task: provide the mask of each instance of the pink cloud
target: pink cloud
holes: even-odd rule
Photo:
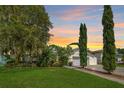
[[[56,27],[51,30],[50,33],[54,35],[55,36],[63,36],[66,37],[64,36],[69,37],[77,36],[78,38],[79,34],[79,29],[76,28],[78,27],[71,25],[66,25],[64,26]],[[87,32],[89,39],[90,40],[94,40],[96,37],[97,39],[96,40],[100,40],[99,36],[102,37],[102,32],[101,28],[91,27],[93,26],[88,26],[87,28]],[[101,29],[101,33],[100,31]],[[92,36],[92,39],[91,38]]]
[[[118,19],[120,17],[124,16],[124,13],[122,12],[118,13],[114,13],[114,19]]]
[[[91,26],[87,26],[87,30],[89,33],[94,32],[94,33],[98,32],[101,33],[102,31],[102,27],[98,26],[100,27]]]
[[[73,11],[73,14],[64,15],[66,14],[64,14],[60,16],[60,19],[67,21],[74,20],[89,19],[97,18],[97,15],[89,16],[88,16],[85,14],[81,12],[77,13],[76,11]]]
[[[62,12],[64,13],[59,16],[60,18],[60,19],[68,21],[69,20],[78,20],[83,16],[85,16],[84,11],[83,13],[84,10],[78,7],[78,8],[73,9],[65,11],[66,12]]]
[[[53,29],[49,32],[55,36],[68,35],[75,35],[75,36],[79,34],[79,33],[78,29],[77,31],[73,29],[69,29],[65,27],[65,28],[58,27]]]
[[[121,30],[115,30],[115,37],[117,37],[124,36],[124,31],[123,30],[119,31]]]
[[[92,9],[92,13],[93,12],[97,11],[98,10],[93,10],[93,8],[96,6],[89,6],[91,7],[87,6],[80,6],[70,9],[68,9],[59,13],[55,13],[53,14],[63,20],[67,21],[74,20],[79,20],[83,18],[84,19],[90,19],[97,18],[97,15],[93,15],[89,16],[86,15],[87,12]]]

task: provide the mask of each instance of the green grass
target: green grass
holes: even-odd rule
[[[41,88],[50,88],[54,87],[61,88],[70,88],[75,87],[73,88],[80,87],[78,88],[87,87],[93,88],[98,87],[107,87],[105,88],[112,87],[124,87],[124,85],[108,80],[92,75],[78,71],[70,69],[64,68],[7,68],[1,67],[0,70],[0,87],[7,87],[12,88],[21,87],[36,88],[40,87]]]
[[[117,67],[124,67],[124,64],[117,64]]]

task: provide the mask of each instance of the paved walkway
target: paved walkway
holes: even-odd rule
[[[73,69],[87,73],[101,77],[106,79],[114,81],[119,83],[124,84],[124,78],[122,77],[117,77],[112,75],[100,73],[92,71],[90,71],[88,70],[75,67],[65,66],[67,68]]]
[[[99,71],[103,72],[107,72],[103,69],[102,65],[91,65],[86,67],[89,69]],[[113,74],[118,75],[124,76],[124,67],[117,67],[115,71],[114,70]]]

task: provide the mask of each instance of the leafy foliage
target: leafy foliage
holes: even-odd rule
[[[42,67],[52,66],[53,63],[56,62],[57,57],[56,53],[52,50],[52,48],[48,46],[49,47],[46,47],[41,55],[39,60],[37,64],[37,66],[44,66]]]
[[[124,49],[122,48],[123,49],[118,48],[117,50],[119,54],[124,54]]]
[[[50,67],[54,66],[57,67],[58,66],[59,67],[65,65],[67,65],[68,59],[69,61],[69,57],[72,53],[72,48],[68,46],[66,48],[55,45],[50,45],[46,47],[42,53],[39,58],[39,61],[37,62],[37,66]]]
[[[50,36],[49,31],[52,27],[52,25],[49,19],[49,17],[45,10],[44,6],[0,6],[0,47],[3,54],[6,55],[9,53],[11,54],[9,55],[15,55],[16,59],[15,63],[17,64],[21,61],[21,57],[25,57],[23,56],[28,55],[30,56],[29,61],[32,62],[34,56],[36,56],[38,58],[40,54],[41,54],[43,50],[46,46],[48,41],[49,41]]]
[[[56,55],[56,57],[57,59],[55,60],[63,65],[67,65],[69,58],[69,57],[73,52],[71,47],[69,46],[66,47],[66,48],[55,45],[51,45],[48,47],[51,47],[54,51]]]
[[[122,57],[122,61],[124,62],[124,54]]]
[[[51,65],[54,67],[62,67],[63,66],[62,63],[58,62],[55,62]]]

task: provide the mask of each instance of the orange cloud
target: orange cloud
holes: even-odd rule
[[[49,43],[50,44],[57,44],[55,45],[65,46],[73,42],[76,42],[78,39],[78,37],[68,37],[70,38],[66,37],[55,37],[51,38],[51,39]]]
[[[51,38],[51,39],[49,43],[49,45],[54,44],[65,47],[66,46],[71,43],[76,42],[78,42],[78,37],[68,37],[70,38],[66,37],[55,37]],[[93,49],[97,49],[102,48],[102,42],[90,42],[92,41],[88,42],[88,48]],[[74,48],[77,46],[72,46]]]
[[[124,23],[117,23],[116,22],[115,27],[124,28]]]
[[[77,30],[77,31],[71,28],[73,25],[67,26],[69,25],[67,25],[63,27],[59,27],[52,29],[54,30],[52,30],[49,32],[55,36],[53,38],[52,36],[49,42],[49,44],[54,44],[65,47],[67,45],[74,42],[78,42],[78,38],[79,30]],[[99,34],[98,32],[101,30],[103,29],[102,28],[98,28],[89,26],[88,28],[87,26],[88,30],[87,32],[88,36],[88,48],[92,50],[102,49],[103,47],[103,41],[102,30]],[[117,48],[122,47],[124,47],[124,40],[116,40],[116,41],[115,43]],[[115,31],[115,37],[122,36],[123,36],[123,34],[118,32],[119,31]],[[78,46],[72,46],[74,48]],[[124,32],[123,30],[122,32]]]
[[[95,51],[93,50],[98,50],[103,48],[103,46],[102,42],[89,42],[88,41],[87,46],[89,49]]]
[[[65,46],[69,44],[74,42],[78,42],[78,38],[79,30],[75,31],[77,30],[71,30],[71,28],[69,28],[73,26],[66,26],[64,28],[62,27],[55,28],[49,32],[55,36],[51,38],[49,44],[55,44],[61,46]],[[101,42],[102,40],[102,36],[100,35],[90,34],[92,31],[93,33],[98,32],[98,28],[94,27],[88,27],[88,32],[90,32],[88,35],[88,48],[95,49],[103,48],[102,47],[100,40]],[[74,48],[77,46],[72,46]],[[65,37],[63,36],[68,35]],[[68,36],[71,35],[73,36]]]
[[[115,44],[116,42],[116,47],[119,48],[119,47],[122,48],[123,47],[124,49],[124,40],[116,40]]]
[[[66,46],[71,43],[74,42],[78,42],[78,37],[52,37],[49,43],[49,45],[54,44],[65,47]],[[88,45],[87,43],[89,49],[93,50],[102,49],[103,47],[103,43],[100,41],[88,41]],[[124,47],[124,40],[116,40],[116,42],[115,43],[117,48],[119,48],[120,46],[120,48]],[[74,48],[78,46],[72,46]]]

